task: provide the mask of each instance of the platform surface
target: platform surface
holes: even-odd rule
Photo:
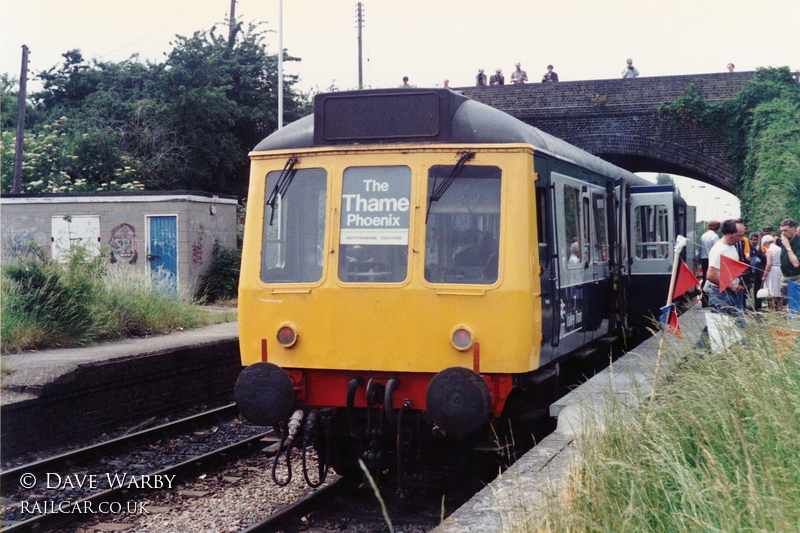
[[[139,356],[186,346],[195,346],[217,341],[238,338],[238,321],[217,324],[170,334],[108,342],[85,347],[47,350],[0,356],[4,369],[10,372],[0,379],[2,390],[0,400],[3,404],[24,399],[29,396],[23,391],[28,388],[44,388],[49,384],[69,374],[81,365]]]

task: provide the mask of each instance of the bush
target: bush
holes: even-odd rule
[[[197,306],[184,294],[175,295],[163,290],[157,280],[152,280],[146,272],[123,267],[109,268],[106,255],[96,255],[84,248],[73,246],[67,256],[67,261],[61,264],[48,257],[40,248],[30,257],[14,264],[4,265],[2,271],[2,313],[0,321],[1,348],[4,353],[11,353],[42,349],[81,346],[104,340],[111,340],[149,333],[168,333],[181,328],[190,328],[232,319],[234,315],[216,316]]]
[[[229,249],[221,246],[216,240],[213,247],[214,266],[208,276],[204,276],[201,280],[197,297],[210,302],[235,299],[238,293],[238,287],[241,259],[241,251],[237,249]]]
[[[63,265],[47,257],[43,250],[39,249],[32,256],[14,264],[4,266],[2,291],[3,309],[1,326],[3,347],[17,346],[17,350],[68,346],[86,344],[85,333],[93,326],[97,309],[93,304],[100,289],[98,282],[105,273],[105,257],[92,257],[90,252],[84,248],[76,246],[70,250]]]

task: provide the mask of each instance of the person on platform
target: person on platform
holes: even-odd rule
[[[767,249],[765,254],[766,260],[765,269],[762,275],[762,287],[767,289],[769,293],[768,305],[770,310],[778,310],[782,308],[781,285],[781,279],[782,275],[780,265],[781,248],[775,242],[773,235],[764,235],[762,238],[762,246],[766,246]]]
[[[707,230],[700,238],[700,258],[702,270],[701,288],[704,287],[707,277],[709,252],[719,239],[719,237],[717,233],[720,227],[720,222],[712,219],[707,225]],[[708,307],[708,302],[707,293],[702,292],[701,296],[702,302],[702,307]]]
[[[766,264],[766,254],[762,251],[758,233],[751,233],[749,237],[750,243],[750,257],[751,273],[753,285],[753,294],[757,295],[759,291],[762,287]],[[756,296],[754,300],[753,310],[760,311],[762,304],[761,299]]]
[[[477,74],[476,77],[476,86],[486,86],[487,84],[487,77],[485,73],[484,74],[484,69],[479,69]]]
[[[781,237],[780,242],[781,249],[780,264],[783,277],[781,283],[781,293],[784,298],[788,298],[787,290],[789,281],[800,283],[800,236],[798,236],[797,224],[793,219],[788,218],[781,221],[780,226]]]
[[[547,72],[543,75],[542,79],[542,83],[557,82],[559,81],[558,76],[553,70],[553,65],[547,65]]]
[[[734,72],[735,66],[733,63],[729,63],[728,62],[727,67],[728,72]]]
[[[738,278],[733,281],[720,293],[721,256],[724,255],[735,261],[739,261],[739,254],[735,245],[745,237],[746,231],[744,224],[740,221],[733,219],[724,220],[721,228],[723,236],[709,251],[707,279],[703,290],[708,294],[709,302],[709,307],[718,312],[725,313],[741,319],[744,314],[744,300],[745,288]]]

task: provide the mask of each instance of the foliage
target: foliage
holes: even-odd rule
[[[212,302],[220,300],[228,300],[235,299],[238,294],[238,286],[241,261],[241,249],[229,249],[220,245],[219,241],[215,240],[213,251],[214,264],[209,274],[202,277],[197,296]]]
[[[204,190],[212,192],[246,194],[249,149],[277,127],[277,55],[268,54],[259,25],[253,24],[237,32],[233,45],[214,30],[197,32],[190,37],[177,36],[172,50],[162,63],[140,62],[136,56],[118,63],[97,61],[87,62],[78,49],[65,52],[63,63],[39,74],[44,89],[32,97],[26,124],[26,166],[23,170],[23,189],[30,192],[114,190],[132,182],[135,188]],[[3,103],[3,164],[0,174],[0,191],[10,191],[13,168],[13,133],[17,117],[7,107],[16,97],[6,76],[2,79]],[[293,90],[296,77],[286,76],[284,83],[284,113],[287,120],[294,120],[309,112],[309,99]],[[284,60],[298,60],[285,54]]]
[[[671,175],[663,173],[659,173],[656,177],[656,185],[670,185],[674,187],[674,191],[678,196],[682,197],[680,190],[676,183]]]
[[[658,399],[637,409],[619,398],[608,398],[606,415],[600,415],[606,429],[585,437],[581,446],[582,464],[575,471],[570,488],[558,501],[543,504],[544,513],[529,513],[531,522],[539,523],[527,531],[616,532],[795,531],[800,520],[800,396],[800,343],[785,316],[776,314],[758,322],[752,317],[746,330],[747,346],[740,344],[715,352],[700,350],[685,342],[669,354],[675,371],[657,384]]]
[[[0,337],[4,353],[85,345],[99,341],[123,338],[132,334],[149,331],[167,333],[181,327],[196,327],[213,321],[204,310],[190,304],[187,300],[163,296],[143,272],[121,267],[108,267],[107,258],[104,254],[94,254],[87,248],[72,245],[66,255],[66,263],[53,261],[40,247],[22,261],[2,266],[2,313],[0,317]]]
[[[130,166],[102,169],[93,169],[90,162],[79,157],[81,146],[87,139],[77,140],[67,132],[69,119],[62,117],[51,124],[45,124],[40,132],[27,135],[25,139],[25,156],[22,167],[23,175],[21,193],[45,193],[78,192],[113,190],[143,190],[144,186],[134,178],[136,173]],[[9,132],[3,132],[3,164],[13,165],[15,136]],[[102,181],[90,183],[84,178],[74,177],[94,173],[103,177]]]
[[[727,135],[728,155],[734,166],[737,190],[733,191],[742,201],[742,215],[750,227],[777,226],[780,220],[789,217],[800,221],[800,171],[800,90],[800,86],[787,67],[759,69],[734,100],[711,104],[704,99],[694,85],[690,85],[685,94],[672,103],[659,106],[658,112],[660,116],[684,127],[692,128],[702,124],[714,131],[721,131]]]
[[[87,329],[92,326],[94,309],[92,303],[98,292],[94,280],[105,269],[105,259],[98,256],[92,257],[85,248],[76,246],[70,249],[65,267],[49,258],[42,249],[36,250],[32,256],[21,261],[3,267],[3,284],[2,341],[4,345],[21,343],[35,349],[41,347],[41,341],[46,338],[55,347],[70,345],[72,339],[81,337]]]
[[[690,128],[709,121],[709,117],[713,114],[711,105],[702,96],[698,88],[694,83],[690,83],[684,95],[682,95],[673,102],[668,104],[662,104],[656,108],[656,113],[663,118],[667,118],[672,122],[673,127]]]
[[[12,78],[5,74],[0,74],[0,101],[3,105],[0,105],[0,130],[4,132],[11,131],[16,129],[18,109],[18,92],[13,91],[13,86],[18,85],[18,80]]]
[[[742,209],[748,216],[748,220],[758,220],[757,227],[778,226],[781,220],[788,217],[800,220],[800,99],[778,98],[771,101],[760,104],[752,111],[752,121],[747,139],[747,150],[740,182]]]

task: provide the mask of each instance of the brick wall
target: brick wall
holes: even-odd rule
[[[1,414],[2,436],[2,459],[6,460],[26,452],[35,451],[52,446],[79,442],[123,425],[201,405],[218,405],[222,402],[231,402],[233,398],[233,386],[241,368],[238,340],[228,340],[103,362],[82,365],[75,371],[59,379],[38,392],[38,398],[3,405]]]
[[[504,111],[529,124],[631,171],[672,173],[703,180],[729,191],[734,189],[733,169],[727,157],[725,135],[698,125],[675,128],[670,122],[657,117],[656,110],[659,105],[673,102],[685,93],[690,84],[694,84],[709,103],[733,99],[752,76],[752,72],[698,75],[650,77],[632,79],[594,80],[545,84],[535,83],[497,87],[473,87],[461,89],[468,97]]]

